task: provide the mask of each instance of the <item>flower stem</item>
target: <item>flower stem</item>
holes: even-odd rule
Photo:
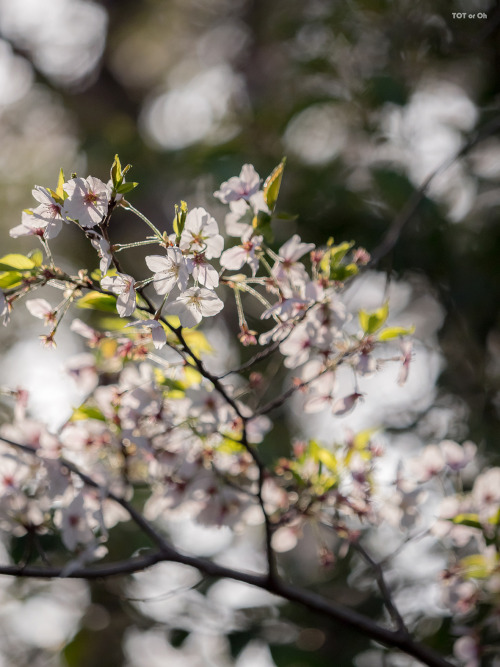
[[[158,238],[164,243],[164,239],[162,234],[152,222],[138,210],[129,203],[127,201],[127,206],[124,206],[125,210],[129,210],[133,213],[149,226]]]
[[[120,252],[123,250],[136,247],[153,244],[158,244],[158,238],[151,238],[146,240],[124,244],[114,244],[112,247],[113,252]]]

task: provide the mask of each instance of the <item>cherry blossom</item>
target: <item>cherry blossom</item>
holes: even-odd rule
[[[214,196],[218,198],[223,204],[242,199],[247,199],[259,190],[260,182],[260,178],[252,164],[244,164],[241,170],[239,177],[232,177],[227,181],[222,183],[219,190],[214,192]]]
[[[293,318],[301,312],[309,303],[297,293],[293,293],[292,295],[286,298],[282,298],[274,304],[262,312],[261,319],[268,319],[273,316],[277,316],[281,319],[286,320]]]
[[[418,481],[423,482],[427,481],[436,476],[444,469],[445,463],[442,451],[438,445],[428,445],[423,451],[419,457],[413,461],[413,473]]]
[[[34,210],[23,211],[21,225],[13,228],[9,232],[11,237],[15,238],[28,235],[37,235],[49,239],[55,238],[61,230],[63,221],[67,222],[63,216],[61,203],[55,200],[48,190],[40,186],[35,186],[32,192],[34,198],[40,203]]]
[[[30,470],[29,466],[15,457],[0,456],[0,487],[2,496],[12,496],[18,493],[29,478]]]
[[[401,348],[401,358],[402,364],[399,373],[397,382],[400,387],[405,384],[407,380],[409,373],[413,352],[413,341],[409,339],[403,339],[400,344]]]
[[[72,179],[64,184],[64,189],[68,196],[64,201],[63,212],[66,217],[77,221],[83,228],[93,227],[103,220],[108,211],[108,206],[111,196],[111,191],[109,187],[97,178],[90,176],[85,179],[80,177]]]
[[[104,237],[93,230],[90,230],[85,233],[90,240],[92,245],[97,252],[100,259],[100,264],[99,268],[103,276],[107,273],[112,264],[113,260],[110,250],[110,244]]]
[[[482,473],[476,479],[472,491],[472,497],[480,517],[481,521],[485,522],[490,518],[496,515],[500,507],[500,467],[494,467]]]
[[[254,219],[260,212],[266,216],[270,216],[271,212],[266,202],[262,191],[258,191],[247,199],[241,199],[229,202],[229,207],[230,211],[225,218],[225,227],[227,235],[234,237],[241,237],[246,233],[254,231],[253,224]]]
[[[224,304],[217,296],[214,292],[205,288],[193,287],[187,290],[177,297],[176,301],[167,305],[167,312],[173,315],[178,315],[182,327],[192,327],[199,323],[203,317],[208,317],[213,316],[222,310]]]
[[[332,404],[332,412],[334,415],[341,416],[347,414],[353,410],[356,404],[363,395],[357,392],[353,392],[353,393],[337,400]]]
[[[245,263],[249,264],[251,268],[253,277],[255,276],[259,267],[259,260],[255,253],[260,246],[263,240],[263,236],[252,236],[252,228],[244,233],[242,237],[243,244],[226,250],[222,254],[220,260],[221,266],[230,270],[237,270],[243,267]]]
[[[91,327],[76,317],[72,322],[70,326],[71,331],[75,332],[88,340],[91,346],[96,346],[103,337],[101,333]]]
[[[207,261],[204,253],[194,253],[194,255],[186,260],[187,267],[196,282],[210,289],[216,288],[219,284],[219,276],[215,268]]]
[[[117,273],[117,276],[106,276],[101,281],[102,288],[115,294],[118,296],[116,307],[120,317],[127,317],[133,314],[136,307],[135,282],[134,278],[130,275]]]
[[[437,519],[431,528],[432,534],[441,539],[447,538],[456,546],[461,548],[466,546],[472,539],[480,539],[480,531],[472,526],[462,525],[453,522],[453,519],[457,516],[471,513],[473,509],[472,503],[470,498],[459,498],[456,496],[449,496],[442,499],[437,514]]]
[[[468,635],[464,635],[455,641],[453,648],[453,652],[456,658],[460,660],[464,667],[480,667],[481,661],[481,652],[478,640],[480,638]]]
[[[207,259],[218,258],[222,252],[224,244],[223,238],[219,233],[217,222],[205,209],[200,207],[190,210],[187,215],[184,228],[181,235],[179,246],[181,250],[190,252],[203,253]]]
[[[292,321],[280,321],[270,330],[260,335],[258,340],[260,345],[266,345],[273,341],[277,342],[282,340],[286,338],[290,333],[293,329],[294,325]]]
[[[153,319],[151,320],[137,320],[129,323],[125,326],[130,327],[132,326],[149,328],[151,331],[152,338],[155,349],[160,349],[165,346],[166,342],[167,342],[165,329],[159,321]]]
[[[304,411],[308,413],[319,412],[332,405],[333,401],[333,396],[336,389],[336,380],[334,371],[326,370],[323,363],[317,359],[308,362],[302,369],[302,380],[307,383],[307,394],[304,406]]]
[[[307,280],[307,274],[304,266],[297,261],[306,253],[314,249],[314,243],[302,243],[299,237],[296,233],[281,247],[278,254],[280,259],[275,263],[273,270],[273,276],[280,282],[284,282],[293,285]]]
[[[56,312],[48,302],[44,299],[31,299],[26,302],[26,306],[29,311],[33,316],[44,320],[45,324],[49,325],[54,323],[56,318]]]
[[[147,256],[145,259],[148,267],[154,273],[153,282],[154,287],[158,294],[163,295],[169,293],[175,285],[183,292],[187,287],[189,276],[185,260],[180,249],[176,247],[169,247],[166,251],[166,256],[154,255]]]
[[[95,538],[93,530],[96,526],[96,521],[91,516],[86,505],[84,493],[78,493],[68,506],[56,512],[55,517],[55,521],[61,530],[61,534],[64,544],[69,550],[74,551],[78,545],[85,545],[94,541]]]
[[[472,441],[466,441],[461,445],[451,440],[443,440],[439,445],[444,458],[445,463],[452,471],[456,472],[464,469],[467,465],[473,461],[477,451],[477,447]]]
[[[280,345],[280,352],[287,357],[284,363],[289,368],[294,368],[308,361],[312,353],[325,344],[325,335],[311,322],[306,320],[298,324],[287,338]]]
[[[99,377],[95,359],[93,355],[88,353],[81,353],[70,358],[65,365],[65,370],[74,381],[76,385],[84,395],[91,393],[97,386],[99,381]]]

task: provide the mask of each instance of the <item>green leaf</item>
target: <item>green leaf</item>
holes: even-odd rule
[[[117,153],[114,158],[113,164],[111,168],[110,175],[113,185],[114,189],[118,191],[118,187],[122,184],[123,177],[122,174],[121,162]]]
[[[116,188],[116,192],[119,194],[125,194],[131,191],[137,187],[139,183],[135,182],[126,182],[128,183],[123,183]]]
[[[396,326],[383,329],[378,335],[377,338],[380,341],[384,341],[392,339],[399,337],[413,334],[415,330],[415,326],[405,328],[405,327]]]
[[[286,162],[286,157],[284,157],[280,163],[272,172],[265,182],[263,188],[264,198],[268,207],[272,211],[274,210],[278,197],[282,179],[282,177]]]
[[[495,514],[488,518],[488,523],[492,525],[496,526],[500,524],[500,507]]]
[[[334,454],[329,450],[320,446],[316,441],[312,440],[309,443],[308,451],[310,455],[315,461],[323,463],[331,472],[336,472],[338,468],[337,460]]]
[[[459,563],[460,567],[464,570],[464,576],[468,578],[485,579],[490,576],[495,568],[498,561],[498,557],[493,560],[482,554],[472,554],[461,559]]]
[[[77,421],[89,419],[93,419],[102,421],[106,421],[106,419],[102,412],[97,408],[92,406],[84,404],[78,408],[74,409],[73,413],[69,421]]]
[[[79,299],[76,304],[80,308],[97,310],[116,313],[116,297],[112,295],[102,294],[96,291],[91,291]]]
[[[358,273],[358,268],[356,264],[352,263],[345,265],[341,264],[346,255],[353,246],[355,242],[345,242],[333,247],[333,237],[327,242],[330,247],[325,253],[320,263],[320,268],[323,273],[328,276],[329,280],[344,281],[348,278]]]
[[[273,243],[273,235],[271,227],[271,216],[263,211],[258,211],[257,215],[253,216],[252,225],[256,233],[262,235],[267,243]]]
[[[36,265],[33,260],[26,256],[19,254],[8,254],[0,258],[0,271],[6,271],[17,270],[22,271],[34,269]]]
[[[59,173],[57,186],[56,188],[55,195],[54,199],[63,203],[68,196],[68,195],[64,190],[63,186],[65,182],[65,179],[63,169],[61,168]]]
[[[68,195],[64,190],[63,186],[65,182],[65,179],[63,170],[61,167],[58,178],[58,182],[55,191],[50,188],[46,188],[52,197],[58,204],[63,205],[65,199],[67,199]]]
[[[32,260],[34,263],[36,268],[42,265],[43,259],[43,254],[41,250],[39,249],[34,249],[28,253],[28,258]]]
[[[388,301],[381,307],[371,313],[369,313],[363,310],[359,311],[359,319],[361,327],[365,334],[372,334],[378,330],[385,322],[388,316],[389,310]]]
[[[0,288],[7,288],[14,287],[20,284],[22,280],[22,274],[16,271],[10,271],[6,272],[0,273]]]
[[[455,524],[481,529],[482,527],[480,522],[478,514],[474,513],[463,513],[454,517],[451,521]]]
[[[294,214],[285,212],[281,212],[275,215],[275,219],[283,221],[288,222],[296,221],[299,217],[298,214]]]
[[[216,449],[220,452],[224,454],[239,454],[245,451],[244,446],[229,437],[224,437],[223,441],[218,445]]]
[[[331,267],[330,272],[329,279],[335,281],[343,282],[357,274],[359,271],[357,264],[351,263],[350,264],[337,266],[338,267]]]
[[[175,215],[173,223],[173,228],[177,238],[180,238],[184,228],[185,223],[188,210],[187,205],[185,201],[181,201],[179,205],[175,204]]]
[[[332,246],[329,251],[330,259],[330,267],[337,267],[341,262],[344,258],[347,253],[354,245],[354,241],[349,242],[344,242],[336,246]]]
[[[353,443],[354,449],[359,450],[365,449],[369,445],[373,435],[377,432],[378,429],[372,427],[359,432],[354,436]]]
[[[168,378],[162,373],[160,369],[154,367],[154,373],[155,379],[157,384],[163,387],[166,387],[170,390],[174,390],[179,391],[184,393],[184,385],[179,381],[174,379]]]
[[[98,322],[101,329],[108,331],[120,331],[124,330],[127,320],[120,318],[115,312],[114,315],[100,315]],[[126,331],[130,333],[130,328]]]

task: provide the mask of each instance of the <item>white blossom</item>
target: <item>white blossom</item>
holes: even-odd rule
[[[287,357],[284,362],[286,367],[290,368],[294,368],[301,365],[307,361],[312,353],[322,342],[322,338],[321,334],[315,326],[309,321],[302,321],[292,331],[290,335],[280,344],[280,350],[283,355]]]
[[[181,235],[179,247],[184,251],[200,253],[204,253],[207,259],[219,257],[223,249],[224,243],[223,237],[219,233],[217,222],[205,209],[200,207],[190,210],[187,215],[184,228]]]
[[[476,479],[472,491],[472,495],[475,506],[480,516],[480,520],[484,522],[496,515],[500,507],[500,467],[493,467],[480,474]]]
[[[115,294],[118,296],[116,306],[120,317],[128,317],[134,312],[136,305],[136,298],[134,285],[135,281],[133,277],[127,274],[117,273],[117,276],[106,276],[101,281],[102,288]]]
[[[49,239],[56,237],[61,230],[63,221],[67,222],[63,217],[61,205],[55,200],[47,189],[36,185],[32,192],[33,197],[40,203],[34,210],[23,211],[21,225],[11,229],[9,233],[11,237],[16,238],[22,236],[37,235]]]
[[[221,266],[230,270],[238,270],[246,263],[250,265],[252,271],[252,275],[255,276],[259,267],[259,260],[255,253],[256,249],[260,248],[263,238],[262,236],[252,236],[252,228],[243,233],[242,239],[243,243],[241,245],[225,250],[222,254],[220,260]]]
[[[97,344],[102,337],[102,334],[88,325],[78,318],[75,318],[72,322],[70,326],[70,330],[76,333],[89,340],[89,345],[94,346]]]
[[[445,440],[440,443],[440,447],[443,454],[446,465],[452,470],[456,472],[466,467],[475,457],[477,451],[477,447],[472,441],[465,441],[462,446],[451,440]]]
[[[100,259],[100,266],[99,266],[102,276],[106,274],[111,266],[113,260],[109,242],[100,234],[92,230],[87,232],[87,236],[90,240],[92,245],[97,252]]]
[[[98,386],[99,378],[96,366],[96,361],[93,355],[88,353],[83,353],[71,357],[65,365],[65,370],[74,381],[76,385],[84,396],[90,393]]]
[[[230,211],[225,218],[225,224],[226,232],[229,236],[238,237],[242,237],[246,233],[255,231],[252,224],[255,216],[261,212],[270,216],[271,212],[266,202],[262,191],[258,191],[247,200],[243,199],[229,202]]]
[[[186,290],[189,277],[185,260],[180,249],[175,247],[166,249],[166,256],[156,255],[150,255],[145,258],[148,268],[154,273],[153,284],[156,291],[160,296],[169,293],[176,284],[180,291]]]
[[[314,243],[302,243],[299,236],[296,233],[279,250],[279,259],[274,266],[272,271],[273,275],[279,282],[284,281],[288,281],[290,285],[309,280],[303,264],[298,261],[304,254],[314,249]]]
[[[26,301],[26,306],[28,310],[33,316],[44,320],[45,324],[48,325],[54,323],[55,319],[56,313],[50,304],[46,300],[41,298],[31,299]]]
[[[355,392],[354,393],[339,399],[334,402],[332,406],[332,414],[339,416],[347,414],[353,410],[357,402],[363,395]]]
[[[137,320],[129,323],[125,327],[132,327],[130,326],[150,328],[151,332],[152,338],[155,349],[160,349],[165,346],[166,342],[167,342],[165,330],[160,322],[154,319],[149,320]]]
[[[247,199],[259,190],[260,182],[260,178],[252,164],[244,164],[241,170],[239,177],[231,177],[228,181],[221,184],[220,189],[214,192],[214,196],[218,198],[223,204],[242,199]]]
[[[219,284],[219,275],[215,268],[207,261],[204,253],[195,253],[193,257],[186,260],[187,267],[196,282],[210,289],[216,288]]]
[[[193,287],[184,292],[171,304],[167,304],[167,310],[170,314],[178,316],[182,327],[192,327],[199,323],[203,317],[209,317],[214,315],[221,311],[224,305],[214,292],[205,288]]]
[[[94,534],[91,526],[89,522],[88,510],[85,506],[85,501],[83,493],[79,493],[68,506],[56,512],[55,519],[56,524],[60,527],[63,542],[70,551],[74,551],[78,545],[88,544],[94,540]]]
[[[63,212],[68,218],[77,220],[82,227],[92,227],[101,222],[107,214],[109,201],[111,197],[111,191],[109,187],[97,178],[90,176],[86,178],[74,178],[64,184],[64,189],[69,196],[64,202]]]

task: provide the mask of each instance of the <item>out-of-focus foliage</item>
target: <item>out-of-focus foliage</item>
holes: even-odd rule
[[[393,249],[382,257],[377,268],[411,282],[415,300],[425,304],[430,294],[446,311],[438,339],[446,362],[438,384],[437,401],[419,430],[427,439],[468,435],[494,456],[500,406],[500,283],[498,267],[500,248],[500,82],[497,75],[500,58],[500,7],[492,0],[423,0],[353,0],[348,3],[323,0],[150,0],[140,3],[129,0],[0,0],[0,193],[2,240],[28,204],[32,183],[55,187],[59,168],[104,176],[115,152],[134,164],[133,179],[142,184],[133,194],[134,204],[163,230],[172,231],[175,203],[185,198],[190,206],[204,205],[216,215],[223,211],[210,194],[249,161],[264,175],[287,154],[286,176],[280,194],[280,210],[300,213],[296,220],[283,219],[276,228],[276,246],[297,231],[305,241],[322,242],[333,235],[336,244],[354,239],[370,251],[378,245],[417,188],[480,130],[485,136],[433,180],[418,209],[403,228]],[[340,643],[317,619],[292,618],[311,627],[295,639],[296,651],[280,644],[271,622],[263,639],[272,643],[276,665],[323,665],[342,649],[338,664],[350,665],[355,648],[344,634]],[[90,620],[65,653],[67,665],[120,664],[120,647],[107,664],[97,648],[104,636],[114,636],[114,647],[128,622],[112,618],[93,631]],[[116,592],[110,584],[109,592],[94,588],[96,609],[115,609]],[[84,261],[85,248],[55,245],[68,263]],[[332,581],[339,599],[346,595],[341,568]],[[248,639],[233,633],[235,655]],[[140,236],[123,215],[130,241]],[[453,19],[453,12],[475,13],[475,19]],[[139,639],[128,633],[127,647],[137,646]],[[468,414],[470,430],[464,434],[463,417]]]

